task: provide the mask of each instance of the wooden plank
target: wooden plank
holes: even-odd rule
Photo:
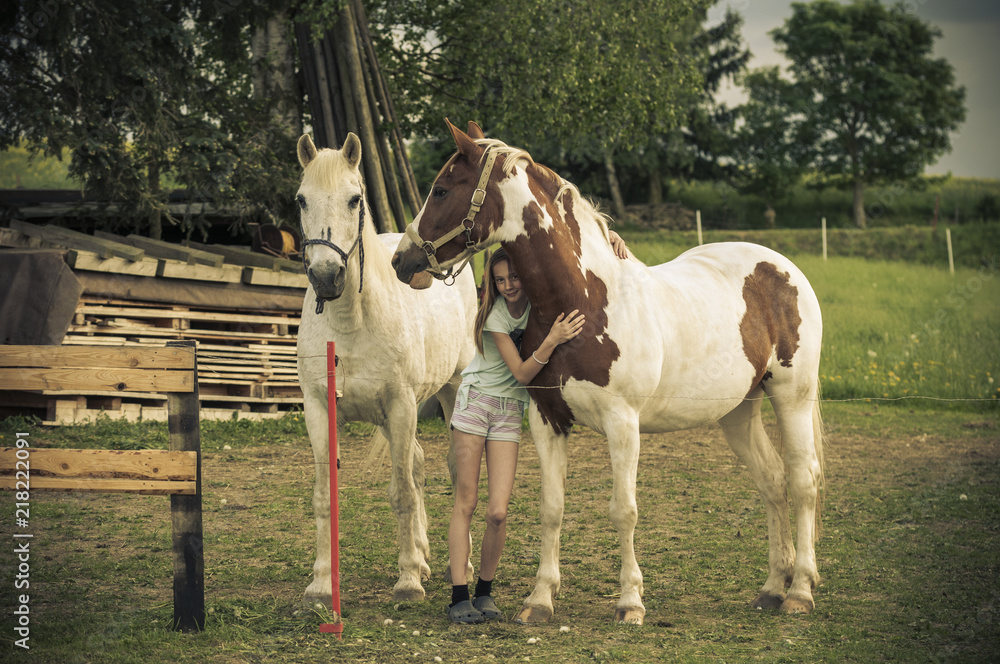
[[[171,495],[172,545],[174,565],[173,594],[174,600],[173,627],[182,631],[199,631],[204,628],[205,618],[204,591],[204,546],[202,516],[201,458],[200,431],[200,409],[198,388],[196,384],[191,394],[168,394],[168,433],[170,449],[176,451],[193,452],[197,455],[196,492],[192,495]],[[174,342],[194,350],[194,342]]]
[[[94,334],[101,335],[108,334],[120,336],[125,335],[129,336],[162,337],[173,339],[196,339],[231,340],[241,342],[252,341],[284,342],[295,343],[295,334],[278,334],[274,333],[195,329],[180,330],[147,326],[131,326],[102,324],[100,325],[70,325],[66,334],[90,335]],[[162,338],[155,343],[163,343]]]
[[[76,231],[52,225],[40,226],[12,219],[10,227],[28,235],[71,248],[82,249],[95,252],[103,258],[116,256],[135,261],[141,260],[144,255],[143,250],[116,242],[109,241]]]
[[[34,368],[0,368],[0,385],[2,389],[19,390],[98,390],[160,392],[192,392],[195,383],[191,370],[168,371],[157,369],[88,369],[80,368],[58,369],[46,369]]]
[[[186,309],[173,309],[115,306],[83,303],[77,307],[76,312],[86,314],[101,315],[110,317],[121,316],[140,319],[151,318],[165,319],[180,318],[195,321],[229,322],[243,324],[298,325],[301,319],[297,316],[269,315],[242,313],[225,313],[213,311],[198,311]]]
[[[147,277],[155,277],[159,265],[158,261],[146,258],[138,261],[134,261],[118,257],[104,258],[93,252],[73,248],[70,252],[68,263],[74,270],[109,273]]]
[[[72,478],[32,477],[30,481],[31,490],[75,492],[82,491],[116,493],[132,493],[148,495],[177,495],[196,496],[198,484],[194,481],[169,481],[90,478]],[[15,490],[16,478],[9,476],[0,476],[0,490]]]
[[[32,237],[19,231],[8,228],[0,228],[0,246],[29,249],[45,248],[66,249],[63,246],[44,241],[37,237]]]
[[[305,274],[282,271],[278,272],[247,267],[243,271],[242,279],[244,284],[256,286],[273,286],[291,288],[304,289],[308,287],[308,278]]]
[[[77,346],[52,346],[46,345],[24,346],[10,346],[0,345],[0,367],[88,368],[167,369],[193,369],[195,365],[195,353],[192,349],[162,346],[156,347],[133,346],[118,348],[99,346],[95,347]],[[0,389],[18,389],[4,386]]]
[[[43,478],[34,474],[40,470],[61,477],[82,477],[114,479],[178,480],[195,480],[197,468],[197,451],[145,450],[114,450],[31,448],[29,454],[31,477],[32,482]],[[14,473],[17,448],[3,446],[0,450],[0,475]]]
[[[140,236],[136,234],[131,234],[124,238],[113,234],[101,231],[96,231],[95,236],[127,244],[144,250],[148,255],[159,258],[178,260],[190,264],[199,264],[217,267],[221,266],[225,258],[219,254]]]
[[[258,253],[246,248],[226,245],[208,245],[188,240],[184,240],[183,245],[204,251],[209,251],[220,254],[225,258],[226,262],[243,267],[256,267],[274,270],[279,269],[279,257]]]
[[[183,262],[167,259],[160,259],[160,265],[157,273],[157,277],[228,283],[240,283],[243,268],[224,264],[218,267],[202,265],[190,265]]]

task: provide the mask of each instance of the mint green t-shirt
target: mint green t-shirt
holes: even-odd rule
[[[469,386],[482,393],[497,397],[512,398],[528,403],[529,397],[526,388],[517,381],[502,358],[490,332],[499,332],[508,335],[515,330],[516,346],[520,347],[520,336],[525,329],[531,307],[529,303],[521,317],[514,319],[509,312],[506,300],[500,298],[495,303],[484,325],[483,340],[483,354],[478,353],[470,364],[462,373],[462,390]]]

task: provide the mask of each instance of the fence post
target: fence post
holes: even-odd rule
[[[699,246],[703,244],[702,235],[702,226],[700,210],[696,210],[696,221],[698,244]]]
[[[167,346],[190,348],[195,355],[193,370],[194,375],[192,391],[184,393],[172,392],[167,394],[169,443],[172,451],[197,451],[196,495],[171,495],[172,544],[174,573],[174,608],[173,627],[177,630],[187,632],[203,630],[205,621],[204,590],[204,546],[202,522],[202,496],[199,398],[197,376],[196,341],[168,341]]]
[[[948,255],[949,263],[949,268],[951,275],[954,275],[954,267],[953,252],[951,235],[950,228],[946,228],[946,238]]]
[[[822,217],[821,221],[822,231],[822,252],[823,260],[826,261],[827,259],[827,229],[826,218]]]

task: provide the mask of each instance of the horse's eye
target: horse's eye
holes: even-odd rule
[[[358,207],[361,201],[361,195],[354,195],[349,201],[349,208],[353,210]]]
[[[296,200],[298,204],[301,209],[306,209],[306,201],[305,197],[301,194],[296,195]]]
[[[447,190],[440,186],[436,186],[433,190],[433,196],[436,198],[442,198],[448,194]]]

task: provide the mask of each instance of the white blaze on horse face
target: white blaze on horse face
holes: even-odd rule
[[[360,208],[364,204],[361,185],[356,179],[344,180],[327,188],[320,186],[318,182],[308,182],[308,169],[297,196],[299,202],[303,239],[320,239],[325,240],[347,251],[358,237]],[[305,248],[307,265],[319,271],[325,267],[342,267],[343,260],[332,248],[322,245],[310,245]],[[333,157],[321,154],[319,160]]]

